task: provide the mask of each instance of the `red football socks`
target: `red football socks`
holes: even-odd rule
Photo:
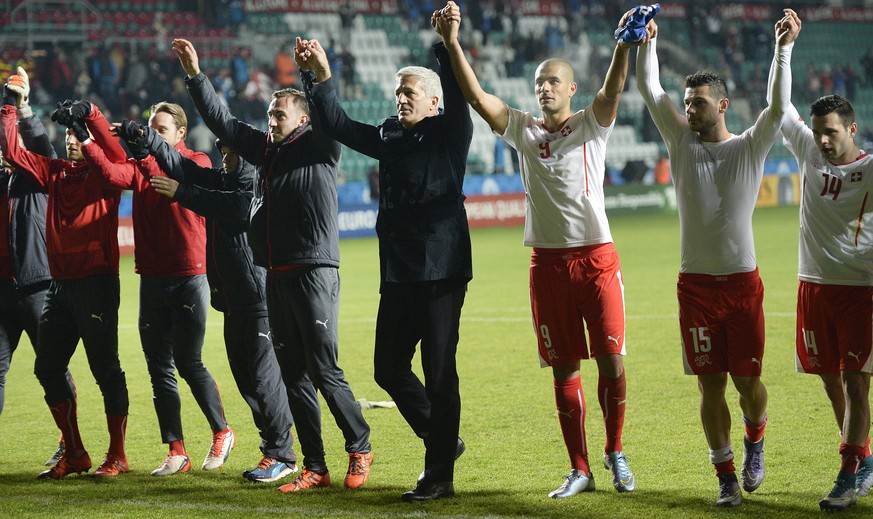
[[[588,463],[586,438],[584,425],[586,410],[580,377],[564,382],[554,380],[554,386],[556,403],[562,435],[569,454],[571,466],[590,476],[590,469]]]
[[[598,383],[598,397],[604,420],[606,433],[606,442],[603,450],[607,454],[623,450],[621,440],[626,404],[626,381],[624,369],[621,374],[618,378],[613,379],[601,376]]]

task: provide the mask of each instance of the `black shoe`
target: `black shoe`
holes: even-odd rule
[[[454,460],[459,459],[464,453],[466,448],[465,443],[460,437],[458,437],[455,455]],[[426,469],[421,472],[416,483],[420,483],[425,477],[426,473]]]
[[[419,482],[414,490],[405,492],[402,496],[403,500],[409,502],[420,502],[433,500],[448,497],[454,496],[453,483],[449,482],[434,483],[426,480]]]
[[[461,457],[461,456],[465,451],[466,445],[465,447],[465,443],[459,436],[457,443],[456,451],[454,460],[455,459],[456,460]]]

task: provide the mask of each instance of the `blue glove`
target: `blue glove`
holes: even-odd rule
[[[625,26],[617,28],[614,34],[614,39],[631,45],[641,43],[646,38],[646,32],[645,28],[648,22],[653,19],[660,10],[660,5],[657,3],[647,6],[641,5],[635,7],[626,22]]]

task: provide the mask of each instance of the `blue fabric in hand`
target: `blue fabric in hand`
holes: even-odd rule
[[[646,36],[646,32],[645,28],[647,23],[654,18],[656,14],[660,11],[660,5],[658,3],[647,6],[641,5],[635,7],[627,20],[625,25],[616,29],[614,37],[617,41],[621,41],[628,44],[637,44],[643,41]]]

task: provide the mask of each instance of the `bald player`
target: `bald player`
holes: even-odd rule
[[[562,59],[548,59],[539,65],[535,74],[534,91],[542,112],[540,117],[507,106],[501,99],[483,91],[455,35],[446,41],[452,65],[467,102],[487,121],[493,131],[518,151],[526,198],[524,244],[533,248],[530,271],[531,305],[542,367],[551,366],[560,425],[572,468],[561,486],[548,496],[561,499],[596,488],[589,465],[584,423],[586,410],[580,375],[580,359],[594,357],[599,371],[598,396],[606,427],[604,466],[612,472],[613,486],[620,492],[634,491],[635,480],[622,450],[621,439],[625,412],[626,384],[622,357],[625,353],[625,323],[622,273],[608,224],[604,202],[605,146],[614,126],[620,94],[624,90],[630,45],[618,42],[603,85],[589,106],[573,114],[570,103],[577,90],[572,66]],[[440,15],[460,19],[459,7],[451,1]],[[588,342],[583,328],[588,326]]]

